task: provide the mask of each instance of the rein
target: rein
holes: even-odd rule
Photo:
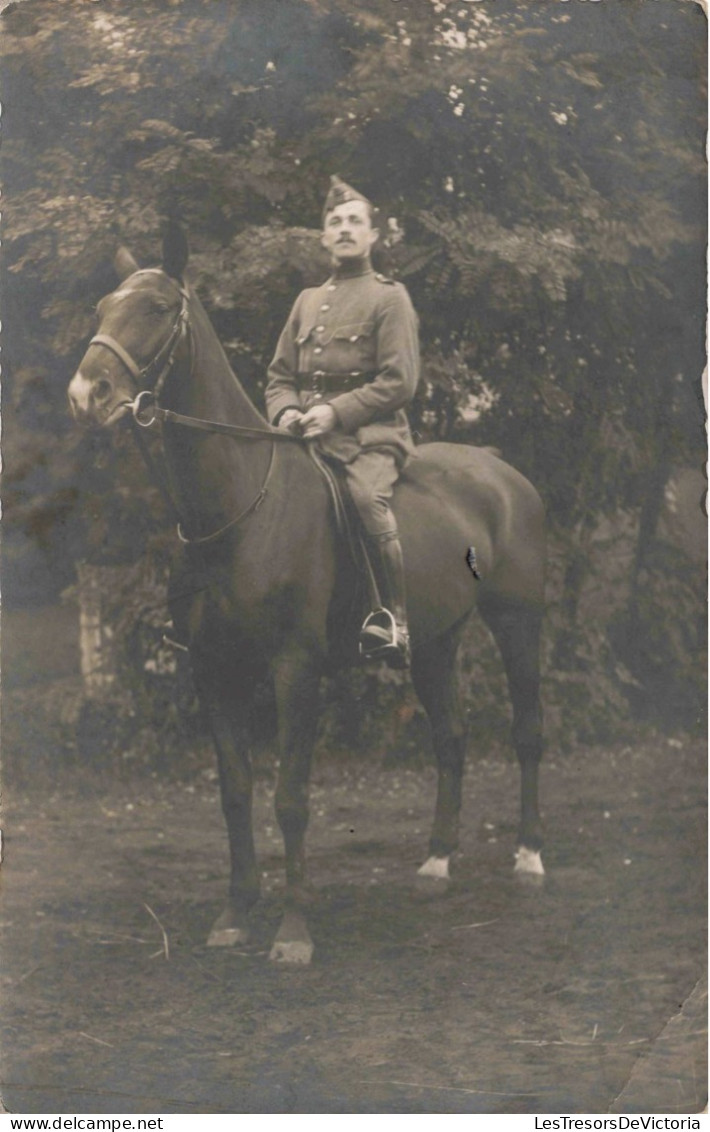
[[[203,431],[246,438],[259,439],[268,438],[274,441],[279,440],[303,442],[303,438],[294,434],[274,429],[264,429],[256,427],[242,426],[224,422],[218,422],[177,413],[159,406],[154,402],[154,394],[150,391],[145,391],[138,394],[131,407],[136,423],[145,428],[149,428],[157,421],[172,423]],[[147,397],[153,399],[148,408],[152,415],[147,421],[141,417],[145,407],[140,400]]]
[[[156,482],[165,503],[176,521],[178,539],[185,545],[203,545],[215,541],[258,509],[266,497],[275,462],[276,440],[303,442],[303,438],[293,434],[272,429],[242,426],[208,420],[177,413],[159,406],[158,399],[172,370],[181,340],[187,334],[190,352],[190,380],[193,373],[194,357],[188,307],[189,293],[185,287],[171,279],[175,285],[181,298],[181,307],[167,340],[152,360],[142,370],[124,347],[109,335],[97,334],[91,340],[88,346],[101,346],[111,351],[122,363],[138,388],[162,365],[153,387],[138,392],[133,402],[127,402],[131,409],[134,425],[147,429],[158,421],[174,424],[212,433],[255,439],[270,439],[272,443],[270,459],[265,478],[259,493],[245,509],[221,528],[208,535],[191,538],[184,534],[176,505],[170,493],[163,473],[159,470],[138,429],[134,428],[134,437],[148,470]],[[136,274],[158,273],[171,278],[159,269],[147,269]]]

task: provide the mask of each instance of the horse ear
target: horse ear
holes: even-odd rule
[[[139,270],[139,266],[129,250],[124,246],[120,246],[115,254],[113,262],[114,268],[120,279],[124,280],[135,272]]]
[[[182,226],[173,220],[167,220],[163,230],[163,238],[162,263],[164,271],[172,278],[178,280],[182,279],[189,257],[189,250],[187,236]]]

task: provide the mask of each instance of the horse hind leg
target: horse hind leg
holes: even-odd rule
[[[412,681],[430,720],[433,745],[438,767],[437,792],[434,821],[429,843],[429,856],[418,871],[418,886],[428,892],[444,892],[448,887],[450,857],[458,846],[462,785],[466,738],[466,728],[458,691],[456,664],[461,625],[445,635],[415,651],[412,661]]]
[[[542,883],[544,872],[541,856],[543,840],[538,804],[538,777],[543,748],[539,658],[541,613],[538,608],[516,601],[497,598],[481,604],[480,610],[500,649],[507,676],[513,709],[512,740],[521,771],[521,812],[515,870],[517,878],[536,884]]]

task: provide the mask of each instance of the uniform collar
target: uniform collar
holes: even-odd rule
[[[359,277],[375,273],[369,255],[355,260],[347,261],[336,266],[331,277],[334,280],[338,280]]]

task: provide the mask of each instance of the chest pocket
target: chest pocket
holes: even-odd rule
[[[299,352],[299,368],[308,371],[314,367],[333,372],[349,372],[373,370],[376,364],[376,325],[373,319],[329,325],[324,323],[323,327],[316,321],[310,319],[301,325],[296,341]]]
[[[305,345],[308,341],[317,342],[326,345],[333,340],[355,343],[364,338],[372,337],[374,332],[375,324],[372,320],[344,324],[320,329],[316,321],[311,321],[301,326],[296,341],[298,345]]]
[[[327,367],[337,371],[353,372],[357,371],[374,370],[376,363],[376,344],[375,323],[372,319],[340,324],[328,329],[323,335],[324,345],[324,355],[327,355]]]
[[[323,338],[327,341],[332,339],[343,343],[347,342],[355,344],[373,336],[375,327],[374,322],[370,320],[343,324],[333,328],[331,332],[326,332]]]

